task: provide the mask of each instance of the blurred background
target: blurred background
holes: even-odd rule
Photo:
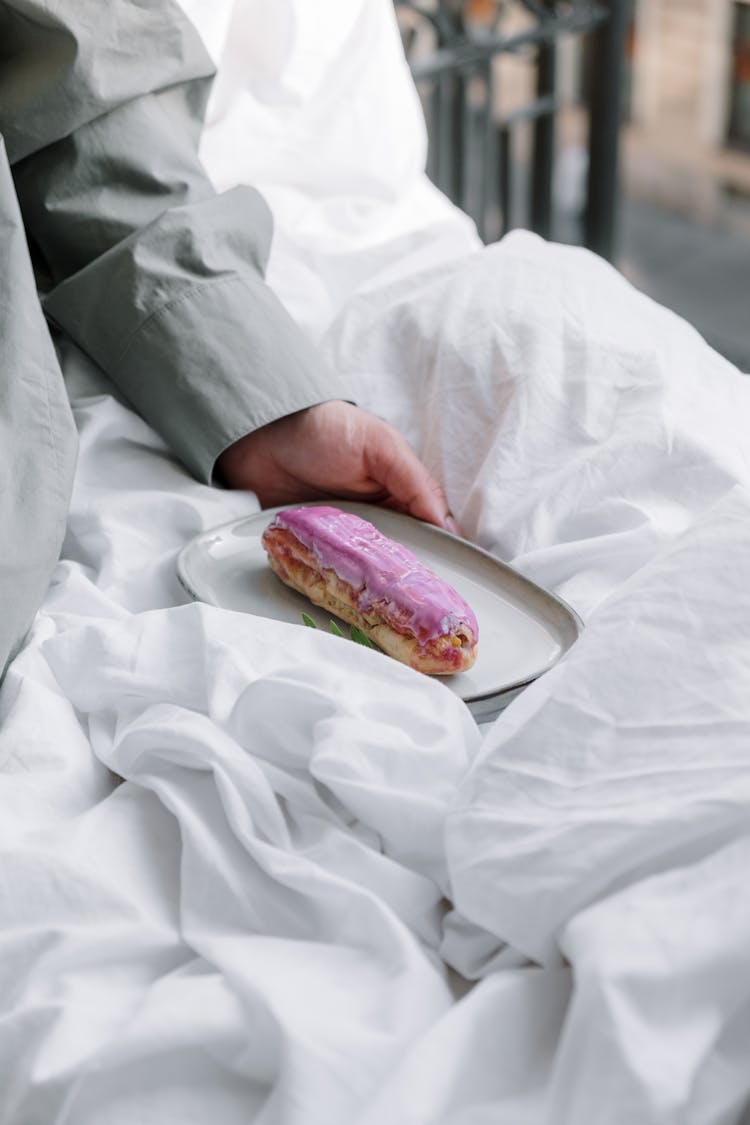
[[[745,371],[750,371],[750,0],[395,0],[403,42],[423,103],[429,136],[428,172],[439,187],[474,217],[482,237],[491,242],[513,227],[527,227],[555,240],[585,245],[608,258],[642,290],[689,320],[716,349]]]

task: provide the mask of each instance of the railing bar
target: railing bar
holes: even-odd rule
[[[495,54],[515,51],[522,47],[553,41],[561,34],[579,34],[593,30],[606,19],[606,11],[597,8],[596,13],[588,16],[574,15],[552,19],[547,23],[506,38],[489,36],[481,41],[439,48],[426,59],[414,61],[411,65],[412,76],[419,81],[446,71],[470,69]]]
[[[409,0],[396,0],[396,5],[412,11],[432,24],[441,40],[448,41],[454,37],[457,32],[455,21],[449,17],[443,9],[431,10]]]
[[[502,125],[497,131],[498,143],[498,173],[501,214],[500,219],[500,236],[504,235],[508,230],[512,229],[513,206],[511,198],[512,190],[511,179],[510,130],[506,125]]]
[[[498,124],[510,126],[547,114],[553,114],[560,108],[561,103],[553,94],[537,98],[523,106],[506,115],[502,116],[498,119]]]
[[[482,69],[482,77],[484,92],[484,101],[481,108],[479,133],[478,138],[483,150],[479,162],[480,171],[478,189],[478,227],[480,236],[483,241],[487,241],[489,203],[492,197],[492,184],[491,179],[495,165],[493,149],[494,137],[494,130],[492,126],[492,60],[487,60]]]
[[[429,117],[427,121],[427,130],[428,142],[426,171],[428,176],[433,183],[440,184],[440,157],[439,153],[440,141],[439,123],[442,119],[440,100],[440,80],[432,83],[429,93]]]
[[[438,118],[437,172],[437,186],[450,196],[452,176],[451,172],[452,160],[451,154],[452,136],[452,78],[448,75],[441,75],[438,81],[438,96],[440,107]]]
[[[522,122],[531,120],[546,114],[554,114],[562,107],[563,103],[553,95],[539,97],[505,115],[496,115],[493,120],[497,126],[503,125],[511,127]],[[435,88],[440,88],[438,83]]]
[[[463,200],[465,187],[465,148],[467,132],[466,125],[466,82],[463,74],[457,72],[452,79],[453,91],[450,114],[451,136],[451,158],[450,165],[451,183],[450,198],[456,201]]]
[[[622,92],[623,50],[627,20],[626,4],[621,0],[608,0],[609,18],[596,33],[592,45],[592,75],[589,110],[589,164],[584,238],[586,246],[611,261],[615,251],[616,207],[618,174],[618,155]]]
[[[534,124],[531,193],[531,227],[545,238],[551,237],[552,223],[552,189],[555,148],[555,117],[551,114],[537,116]],[[556,77],[556,47],[554,43],[540,45],[537,60],[537,95],[542,98],[554,95]]]

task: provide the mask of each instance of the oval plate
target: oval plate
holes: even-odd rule
[[[374,524],[382,533],[404,544],[427,566],[456,589],[474,610],[479,626],[478,656],[474,666],[468,671],[439,679],[465,702],[479,723],[493,719],[521,689],[556,664],[577,638],[583,625],[575,612],[562,601],[482,549],[422,521],[374,505],[338,500],[330,502],[339,508],[354,513]],[[327,630],[331,615],[282,583],[270,569],[260,538],[264,529],[281,508],[264,510],[202,533],[186,545],[177,558],[177,575],[190,597],[221,607],[302,625],[302,612],[309,614],[320,628]],[[349,627],[337,620],[344,632]]]

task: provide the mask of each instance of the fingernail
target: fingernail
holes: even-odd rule
[[[444,524],[445,528],[455,535],[460,536],[461,533],[458,525],[451,512],[447,512],[444,518]]]

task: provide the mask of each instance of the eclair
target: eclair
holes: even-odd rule
[[[362,630],[375,644],[391,656],[417,670],[432,675],[444,675],[468,670],[476,659],[478,628],[474,612],[454,589],[425,566],[405,546],[383,535],[369,522],[353,514],[328,506],[290,508],[278,513],[262,534],[262,542],[274,571],[284,583],[306,596],[310,601]]]

